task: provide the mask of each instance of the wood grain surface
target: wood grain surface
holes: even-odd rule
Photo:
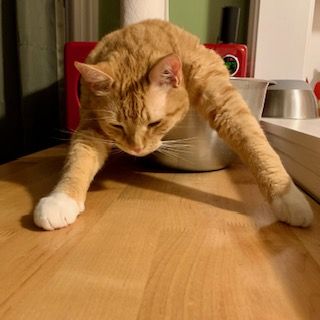
[[[236,163],[227,169],[214,172],[198,173],[182,173],[158,168],[148,163],[121,155],[114,155],[95,179],[88,194],[85,211],[73,226],[52,232],[41,231],[32,224],[32,210],[37,201],[51,190],[59,177],[66,151],[66,146],[58,146],[0,166],[0,319],[51,319],[88,319],[133,320],[184,319],[189,320],[262,319],[320,319],[320,205],[310,199],[316,218],[313,226],[308,229],[293,228],[275,221],[268,205],[263,199],[250,173],[242,164]]]

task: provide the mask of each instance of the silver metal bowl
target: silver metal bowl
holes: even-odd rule
[[[316,118],[318,117],[317,106],[317,102],[311,86],[303,80],[275,80],[276,84],[269,87],[267,91],[263,113],[263,117],[287,118],[290,119],[305,119]]]
[[[170,145],[176,145],[175,149],[170,152],[168,150],[164,153],[157,151],[151,156],[154,161],[171,168],[190,171],[210,171],[224,168],[231,163],[235,155],[218,135],[216,131],[211,128],[206,120],[201,117],[191,106],[189,111],[183,120],[167,134],[163,140],[168,141]],[[256,119],[260,119],[263,108],[265,96],[269,81],[250,78],[234,78],[230,81],[239,91],[249,106]]]

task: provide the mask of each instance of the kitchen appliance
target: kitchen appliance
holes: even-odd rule
[[[297,119],[310,119],[318,117],[317,104],[316,98],[312,88],[308,83],[302,80],[273,80],[277,83],[270,86],[267,91],[263,113],[263,117]]]
[[[224,61],[226,66],[230,72],[230,76],[235,77],[245,77],[247,70],[247,49],[246,45],[240,44],[226,43],[222,43],[212,44],[208,43],[204,45],[208,48],[213,50],[221,56]]]
[[[206,46],[210,49],[215,50],[223,59],[229,71],[231,76],[238,77],[245,77],[247,69],[247,49],[246,45],[237,43],[238,34],[240,18],[240,8],[238,7],[229,6],[222,9],[222,17],[221,21],[220,34],[217,43],[213,44],[207,43]]]

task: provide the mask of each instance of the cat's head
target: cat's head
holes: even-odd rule
[[[182,62],[176,54],[171,54],[160,59],[147,71],[145,76],[139,79],[135,79],[124,71],[120,74],[116,74],[108,64],[104,62],[92,65],[75,62],[75,66],[81,74],[87,89],[85,103],[99,123],[99,125],[109,140],[114,141],[116,146],[127,153],[137,156],[144,156],[158,149],[161,145],[161,141],[165,134],[179,122],[185,115],[189,107],[189,101],[187,92],[183,84]]]

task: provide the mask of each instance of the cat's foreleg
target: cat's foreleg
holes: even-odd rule
[[[60,180],[52,192],[48,196],[41,199],[34,210],[34,221],[37,226],[47,230],[52,230],[64,227],[74,222],[79,214],[84,210],[84,204],[87,191],[92,180],[97,172],[102,166],[106,159],[108,148],[93,132],[79,132],[75,134],[71,144],[62,176]]]
[[[309,204],[304,196],[294,184],[284,168],[279,157],[269,144],[259,124],[250,112],[248,107],[242,97],[235,88],[234,89],[228,80],[214,79],[207,87],[203,89],[201,95],[197,95],[197,105],[199,109],[205,116],[209,120],[210,124],[226,142],[241,158],[249,167],[256,178],[261,191],[272,206],[274,212],[278,219],[291,225],[305,227],[310,225],[313,218],[313,214]]]

